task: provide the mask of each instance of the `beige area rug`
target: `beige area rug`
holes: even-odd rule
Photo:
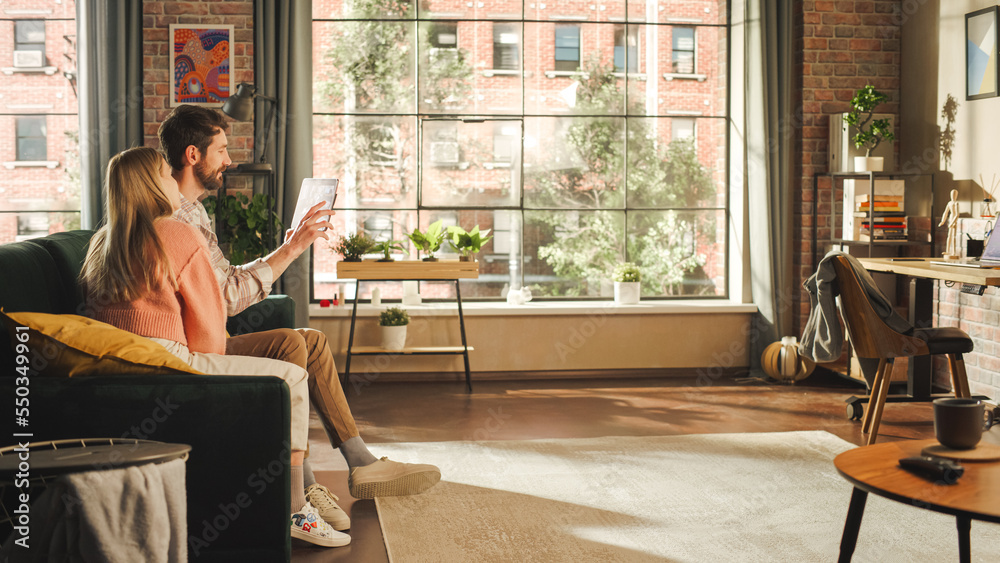
[[[833,468],[833,457],[855,446],[823,431],[797,432],[516,441],[373,444],[372,450],[393,459],[437,464],[442,469],[442,482],[423,495],[375,499],[390,559],[394,563],[425,562],[565,562],[728,561],[835,562],[852,488]],[[954,518],[869,495],[854,562],[958,561],[958,544]],[[1000,524],[972,522],[973,561],[1000,561]]]

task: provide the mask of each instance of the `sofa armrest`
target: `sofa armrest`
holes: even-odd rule
[[[293,299],[286,295],[272,295],[249,307],[240,313],[229,318],[227,322],[227,330],[232,336],[281,328],[295,328],[295,304]]]
[[[189,556],[192,561],[286,561],[290,555],[288,516],[289,505],[290,407],[288,387],[280,378],[263,376],[148,375],[119,375],[111,376],[85,376],[67,379],[32,377],[29,386],[30,414],[28,426],[5,431],[3,442],[10,440],[14,432],[32,432],[31,442],[77,438],[134,438],[189,444],[192,448],[186,464],[187,512]],[[15,397],[15,378],[1,377],[0,396]]]

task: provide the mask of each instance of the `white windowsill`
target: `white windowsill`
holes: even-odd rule
[[[7,161],[2,163],[4,167],[9,170],[16,168],[39,168],[43,167],[53,169],[59,165],[59,161]]]
[[[668,81],[671,81],[675,79],[684,80],[696,80],[699,82],[703,82],[707,79],[707,75],[703,74],[687,73],[664,73],[663,78]]]
[[[568,71],[548,70],[543,72],[547,78],[568,77],[579,77],[585,79],[589,79],[589,74],[585,72],[577,71]]]
[[[463,302],[463,316],[498,316],[607,315],[686,314],[757,313],[757,307],[752,304],[742,304],[724,300],[644,301],[634,305],[615,305],[612,300],[588,302],[575,301],[561,302],[532,302],[522,305],[512,305],[505,302]],[[444,316],[457,314],[456,302],[435,302],[404,307],[411,316]],[[339,306],[324,308],[317,304],[309,304],[310,318],[350,317],[353,303],[344,303]],[[375,317],[388,306],[402,306],[398,303],[384,303],[378,308],[363,302],[358,304],[358,317]]]
[[[42,67],[4,67],[0,69],[5,75],[11,75],[15,73],[44,73],[47,75],[53,75],[59,69],[54,66],[44,66]]]

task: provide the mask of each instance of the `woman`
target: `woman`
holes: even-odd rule
[[[154,340],[195,369],[204,373],[238,375],[273,375],[283,378],[289,386],[292,406],[291,536],[328,547],[346,545],[351,541],[348,535],[336,531],[320,518],[314,507],[304,499],[302,467],[308,427],[308,391],[306,370],[292,364],[270,359],[225,355],[225,310],[205,241],[196,228],[171,218],[180,203],[178,186],[165,159],[153,148],[139,147],[124,151],[110,160],[105,181],[106,222],[93,237],[81,273],[81,278],[93,318]]]

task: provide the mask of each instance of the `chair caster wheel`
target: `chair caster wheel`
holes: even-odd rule
[[[846,415],[848,420],[861,420],[863,413],[863,409],[860,403],[848,403],[846,407]]]

